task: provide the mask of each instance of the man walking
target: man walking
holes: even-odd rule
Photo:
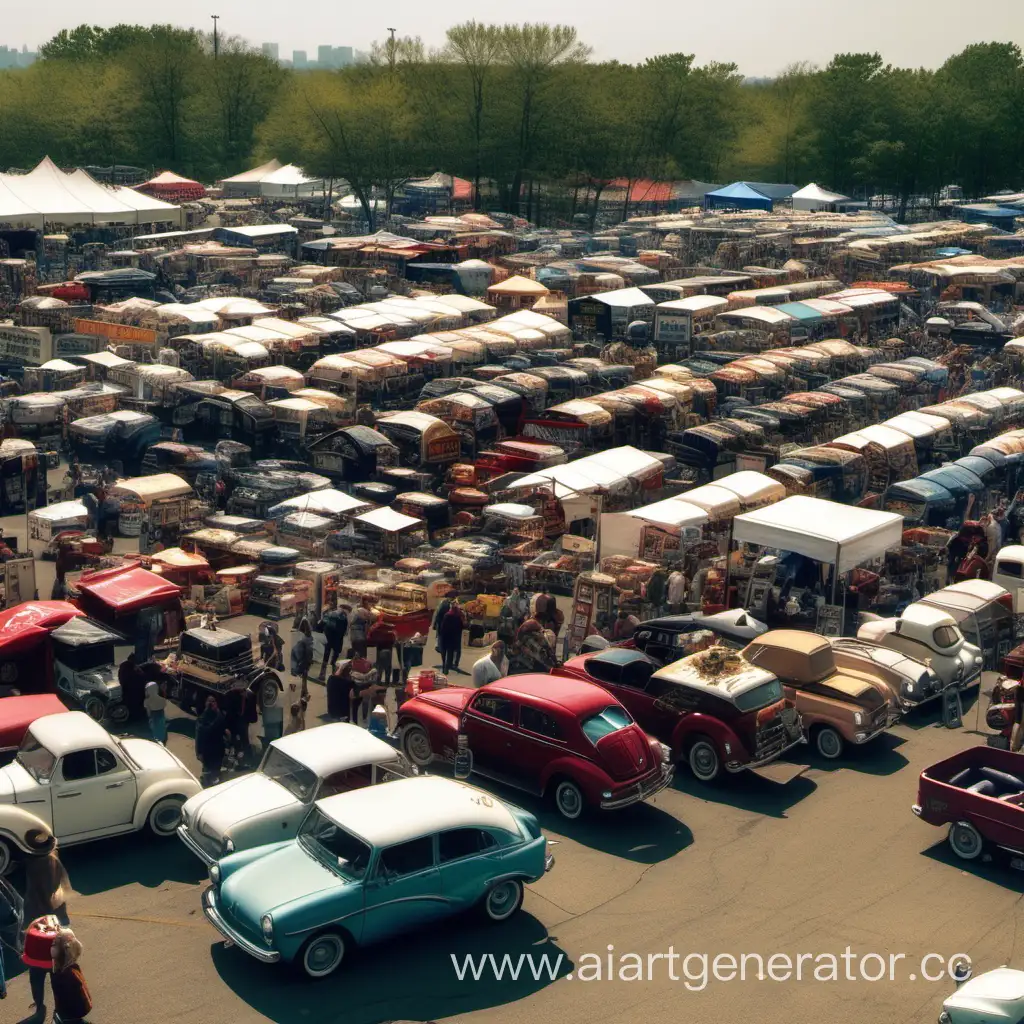
[[[323,617],[321,623],[324,640],[324,650],[318,678],[322,683],[325,678],[327,669],[342,655],[343,651],[345,636],[348,630],[348,606],[344,605],[336,609],[329,610]]]

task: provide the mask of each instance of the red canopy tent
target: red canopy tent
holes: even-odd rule
[[[206,193],[204,186],[196,181],[176,174],[170,171],[164,171],[148,181],[136,187],[136,190],[162,200],[174,202],[185,202],[197,200],[203,198]]]

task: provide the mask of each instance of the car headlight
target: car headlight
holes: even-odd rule
[[[273,926],[272,917],[268,914],[261,917],[260,924],[262,933],[265,940],[268,944],[273,940]]]
[[[863,724],[863,717],[862,713],[858,711],[854,713],[854,723],[859,726]]]
[[[950,1015],[947,1011],[943,1010],[940,1014],[938,1018],[938,1024],[951,1024],[952,1019]]]
[[[222,845],[223,851],[225,855],[235,852],[235,844],[231,838],[225,838]]]
[[[212,883],[216,886],[220,884],[221,876],[221,872],[218,864],[211,865],[209,871],[209,876]]]
[[[665,765],[671,763],[671,756],[672,752],[670,746],[659,742],[659,747],[662,761]]]

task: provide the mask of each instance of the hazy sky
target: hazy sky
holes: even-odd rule
[[[349,45],[366,50],[393,25],[400,35],[420,35],[428,45],[441,44],[446,26],[473,18],[483,21],[563,21],[576,26],[582,39],[593,47],[596,57],[634,62],[656,52],[695,52],[698,61],[735,61],[745,75],[769,75],[798,59],[824,64],[836,51],[878,50],[887,61],[906,66],[936,66],[972,41],[1012,41],[1024,44],[1024,0],[988,0],[976,8],[959,0],[699,0],[563,0],[555,4],[541,0],[519,0],[514,4],[483,4],[469,0],[448,0],[443,5],[415,0],[363,4],[329,0],[302,0],[294,6],[255,0],[177,0],[159,11],[132,0],[48,0],[38,5],[0,0],[4,13],[0,44],[36,47],[61,28],[87,22],[104,25],[162,20],[210,29],[210,14],[220,14],[220,31],[245,37],[254,43],[279,42],[281,57],[290,57],[292,49],[304,49],[314,58],[317,44]]]

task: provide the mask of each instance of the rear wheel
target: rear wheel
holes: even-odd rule
[[[704,736],[698,736],[689,747],[688,762],[692,773],[699,781],[710,782],[716,779],[721,771],[721,762],[717,748],[712,740]]]
[[[311,938],[304,946],[300,955],[300,963],[303,971],[310,979],[322,979],[335,972],[343,961],[346,950],[345,941],[341,934],[334,932],[324,932]]]
[[[585,800],[581,789],[573,780],[563,779],[556,782],[553,795],[556,808],[561,816],[568,820],[576,820],[581,816],[585,808]]]
[[[950,847],[959,858],[966,860],[974,860],[980,856],[984,848],[984,840],[976,828],[969,822],[961,821],[951,824],[948,839]]]
[[[830,726],[822,726],[815,732],[815,748],[820,756],[828,760],[838,759],[843,754],[844,740],[840,733]]]
[[[416,722],[411,722],[403,728],[401,742],[402,750],[413,764],[420,768],[427,768],[432,764],[434,757],[433,751],[429,735],[424,727]]]
[[[8,840],[0,838],[0,876],[6,875],[13,869],[15,861],[15,852],[14,848]]]
[[[481,904],[482,913],[487,920],[497,923],[502,923],[512,917],[521,906],[524,898],[524,888],[522,882],[518,880],[507,880],[496,885],[489,890]]]
[[[97,722],[101,723],[106,716],[106,705],[103,700],[95,696],[90,696],[85,699],[83,703],[83,709],[90,718]]]
[[[128,722],[130,717],[130,710],[126,704],[122,703],[118,703],[107,707],[107,709],[111,722],[118,725],[122,725]]]

